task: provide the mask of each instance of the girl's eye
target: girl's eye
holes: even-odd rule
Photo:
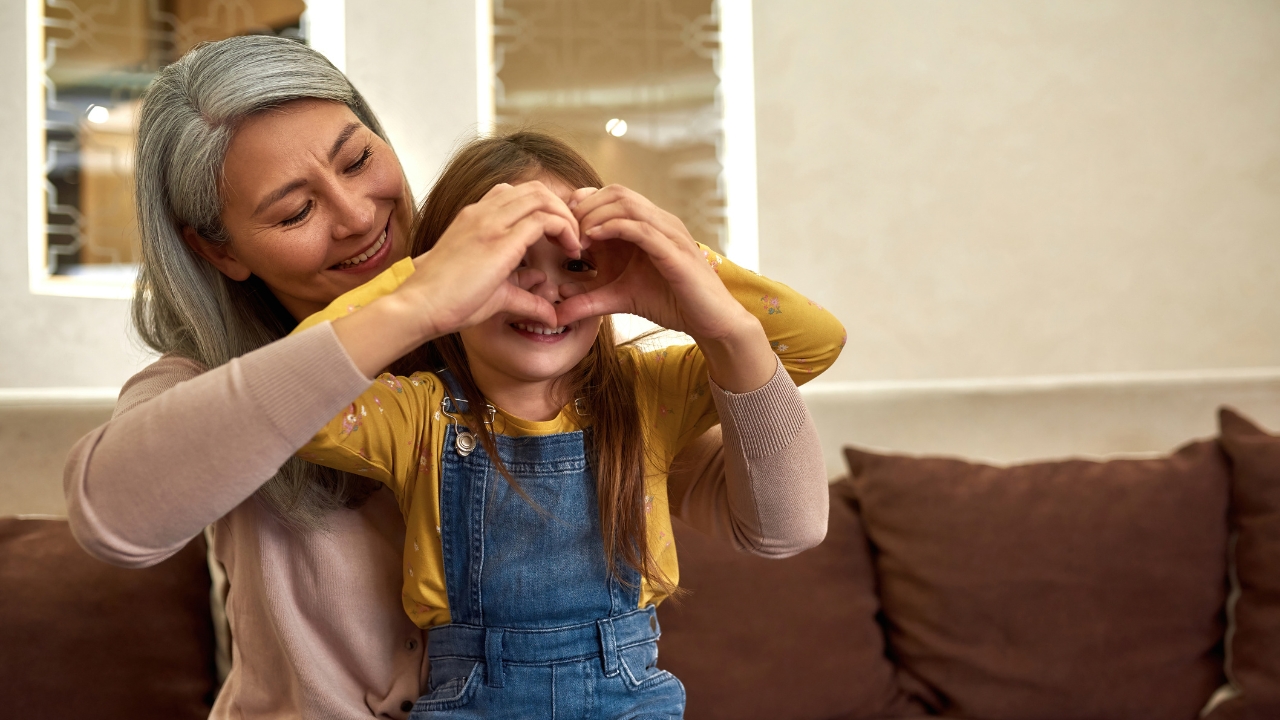
[[[576,273],[592,271],[594,269],[590,264],[583,260],[579,259],[572,259],[566,262],[565,267],[568,271]]]
[[[363,168],[367,163],[373,153],[370,147],[366,147],[357,161],[347,167],[346,172],[350,173],[355,172]]]
[[[308,201],[304,208],[296,214],[280,222],[282,226],[291,226],[301,222],[306,219],[310,212],[312,207],[312,201]]]

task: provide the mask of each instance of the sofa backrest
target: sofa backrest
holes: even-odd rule
[[[209,612],[210,585],[204,538],[198,537],[173,557],[146,569],[121,569],[91,558],[76,544],[64,519],[0,518],[0,666],[0,715],[17,718],[200,719],[207,718],[217,684],[214,660],[214,631]]]
[[[109,419],[115,403],[115,394],[111,390],[90,390],[62,391],[0,390],[0,456],[6,460],[0,466],[0,517],[18,515],[44,515],[62,517],[66,514],[62,488],[63,465],[70,449],[81,436]]]
[[[820,433],[829,478],[846,473],[840,449],[847,444],[888,452],[954,456],[999,464],[1075,456],[1096,459],[1126,455],[1166,454],[1191,439],[1217,436],[1216,411],[1221,404],[1233,406],[1267,426],[1280,428],[1280,369],[1206,371],[958,380],[824,383],[821,379],[800,388]]]
[[[998,463],[1071,456],[1094,457],[1168,452],[1191,438],[1216,436],[1216,407],[1230,404],[1267,426],[1280,428],[1280,370],[1239,370],[963,380],[861,382],[847,383],[818,380],[801,388],[821,435],[828,474],[832,479],[845,473],[841,450],[846,443],[883,451],[951,455]],[[61,473],[67,452],[82,435],[110,418],[115,396],[111,390],[29,391],[0,389],[0,456],[7,459],[0,471],[0,516],[30,514],[65,516]]]

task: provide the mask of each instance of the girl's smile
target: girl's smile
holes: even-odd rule
[[[562,341],[571,330],[572,326],[563,326],[556,328],[549,328],[540,323],[513,322],[508,324],[518,335],[534,342],[553,343]]]

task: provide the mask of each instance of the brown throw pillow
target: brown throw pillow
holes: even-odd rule
[[[1234,550],[1235,573],[1239,589],[1232,611],[1233,629],[1229,639],[1228,672],[1238,695],[1215,708],[1207,718],[1211,720],[1243,719],[1272,720],[1280,717],[1280,437],[1267,434],[1235,411],[1224,407],[1219,413],[1220,441],[1230,459],[1232,467],[1232,527],[1236,535]]]
[[[177,555],[154,567],[140,570],[112,567],[89,556],[75,543],[65,520],[9,518],[0,518],[0,701],[1,715],[18,718],[152,718],[203,720],[208,717],[215,681],[209,599],[210,584],[203,539],[196,539]]]
[[[1194,443],[1163,459],[1098,462],[1071,460],[999,468],[951,459],[883,455],[845,448],[862,522],[873,548],[891,655],[933,710],[945,715],[994,720],[1193,720],[1223,679],[1221,648],[1226,581],[1228,468],[1216,442]]]
[[[788,559],[766,559],[739,552],[676,521],[675,526],[682,587],[692,592],[680,602],[665,602],[659,612],[662,629],[659,664],[680,678],[687,690],[689,720],[822,720],[896,717],[923,709],[908,700],[896,684],[894,668],[884,655],[883,630],[876,620],[878,603],[865,539],[844,488],[833,488],[828,535],[822,545]]]

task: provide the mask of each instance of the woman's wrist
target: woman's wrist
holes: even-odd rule
[[[381,298],[356,312],[333,321],[334,332],[357,368],[368,377],[374,378],[393,362],[424,343],[439,336],[427,319],[432,314],[424,311],[420,302],[410,302],[399,293],[393,293]]]

